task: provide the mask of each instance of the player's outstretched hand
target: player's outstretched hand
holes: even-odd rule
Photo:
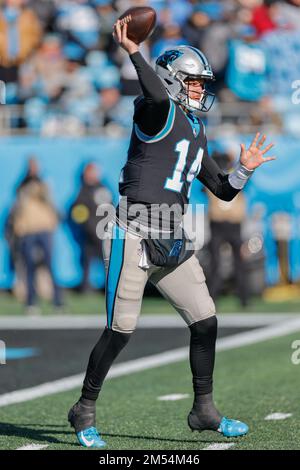
[[[122,23],[120,22],[122,21],[118,20],[117,21],[114,25],[114,29],[113,34],[114,40],[130,55],[139,50],[139,46],[134,42],[130,40],[127,36],[127,28],[128,26],[126,22]]]
[[[266,162],[271,161],[277,158],[273,156],[269,157],[263,157],[275,144],[270,144],[263,148],[262,148],[266,140],[266,135],[263,135],[259,142],[258,141],[261,133],[257,133],[254,139],[248,149],[246,149],[245,145],[241,143],[241,148],[240,163],[244,166],[249,170],[253,170],[261,165]]]

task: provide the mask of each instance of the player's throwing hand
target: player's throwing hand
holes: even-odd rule
[[[266,139],[266,135],[264,135],[258,143],[258,140],[261,133],[257,133],[254,139],[248,149],[246,149],[245,144],[241,144],[241,148],[240,163],[244,166],[249,170],[253,170],[261,165],[266,162],[271,161],[277,159],[274,156],[270,157],[263,157],[275,144],[270,144],[263,149],[262,147]]]
[[[139,51],[139,46],[134,42],[130,40],[127,36],[127,30],[128,26],[126,22],[122,24],[119,20],[114,24],[114,29],[113,34],[114,40],[130,55],[138,51]]]

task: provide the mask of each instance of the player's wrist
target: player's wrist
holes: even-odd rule
[[[236,189],[243,189],[249,179],[252,175],[254,171],[247,168],[239,161],[233,171],[229,174],[228,179],[229,182],[232,187]]]
[[[127,51],[130,56],[136,53],[137,52],[139,52],[139,48],[136,44],[136,46],[131,47],[127,49]]]

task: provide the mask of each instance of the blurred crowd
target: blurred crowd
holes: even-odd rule
[[[5,234],[10,252],[11,269],[15,272],[14,294],[18,298],[23,300],[26,307],[26,312],[31,315],[39,313],[38,302],[38,297],[52,298],[54,306],[59,310],[63,307],[63,299],[61,289],[56,280],[53,267],[53,237],[59,223],[64,221],[68,224],[69,230],[80,254],[79,259],[81,274],[81,283],[75,288],[79,292],[86,292],[91,288],[90,279],[90,266],[94,259],[103,260],[102,247],[102,240],[96,236],[96,227],[101,218],[96,214],[98,206],[112,204],[112,193],[101,181],[101,173],[97,165],[92,161],[85,163],[81,171],[80,184],[77,195],[71,204],[66,214],[59,214],[52,201],[47,183],[42,178],[37,160],[33,155],[29,160],[24,176],[16,188],[15,200],[5,224]]]
[[[126,133],[131,124],[132,98],[140,92],[135,71],[128,57],[114,42],[111,34],[113,25],[119,15],[131,6],[150,5],[156,9],[158,17],[157,26],[149,40],[141,45],[141,50],[145,57],[154,64],[156,58],[162,51],[175,45],[188,44],[200,48],[208,57],[217,78],[214,91],[217,95],[217,103],[253,103],[263,107],[265,112],[276,112],[284,131],[296,132],[300,125],[297,110],[292,101],[293,87],[300,75],[300,0],[226,0],[220,1],[170,0],[2,0],[0,10],[0,78],[6,85],[6,104],[22,108],[22,112],[11,112],[9,119],[11,128],[49,136],[58,135],[82,135],[102,130],[108,135],[117,136]],[[255,117],[259,121],[259,111]]]

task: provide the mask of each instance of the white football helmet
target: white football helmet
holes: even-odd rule
[[[205,88],[199,97],[200,100],[190,99],[188,85],[183,82],[187,79],[204,79],[205,83],[214,81],[215,77],[206,57],[200,50],[191,46],[184,46],[178,46],[166,51],[157,58],[156,63],[156,71],[163,82],[171,98],[175,101],[183,105],[190,111],[197,111],[206,112],[210,110],[216,96]]]

